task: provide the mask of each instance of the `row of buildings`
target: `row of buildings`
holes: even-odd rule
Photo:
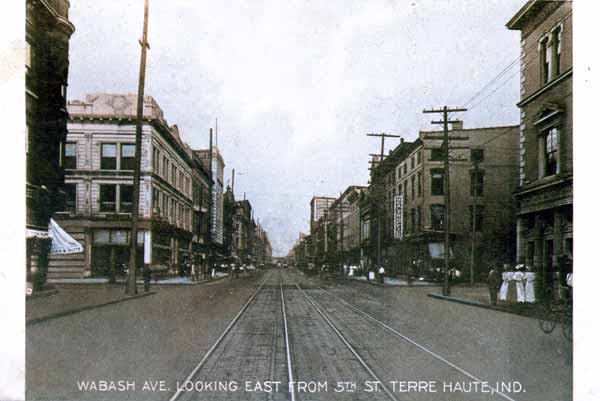
[[[75,28],[68,20],[69,1],[65,0],[27,0],[26,110],[27,114],[26,145],[27,171],[26,193],[27,207],[27,281],[37,290],[49,280],[95,277],[112,277],[123,273],[128,263],[135,154],[136,94],[91,94],[80,100],[67,101],[69,39]],[[181,273],[183,262],[194,261],[201,265],[219,265],[233,261],[239,263],[259,263],[271,260],[271,247],[267,232],[255,221],[249,200],[236,201],[231,188],[224,188],[224,160],[217,146],[212,146],[212,131],[209,149],[193,149],[184,141],[178,126],[168,124],[159,105],[151,96],[143,98],[143,114],[137,264],[160,265],[173,274]],[[51,253],[52,231],[48,228],[52,218],[69,238],[76,241],[81,252]]]
[[[151,96],[145,96],[142,136],[137,265],[159,265],[167,268],[172,275],[181,272],[186,261],[193,261],[200,266],[232,262],[243,263],[260,263],[270,258],[270,244],[267,234],[253,219],[251,203],[247,200],[236,201],[231,188],[224,189],[224,175],[225,163],[217,146],[212,146],[212,129],[210,149],[193,149],[184,142],[178,126],[168,124],[159,105]],[[129,231],[131,224],[131,214],[136,118],[136,94],[104,94],[86,95],[84,100],[68,101],[68,135],[62,147],[60,164],[65,172],[64,190],[66,197],[63,207],[54,213],[54,218],[60,226],[83,246],[84,252],[72,254],[58,254],[49,256],[48,279],[114,276],[123,274],[129,259]]]
[[[452,266],[465,273],[473,262],[476,279],[487,273],[491,265],[526,264],[543,276],[542,286],[557,286],[558,280],[571,270],[573,242],[572,209],[573,150],[572,144],[572,24],[570,3],[529,0],[507,24],[508,29],[521,31],[519,125],[464,129],[462,123],[456,123],[447,131],[450,141],[449,186],[450,255]],[[314,196],[310,203],[310,233],[300,235],[290,254],[298,264],[376,266],[381,262],[390,274],[417,274],[444,266],[445,212],[444,151],[439,131],[420,131],[414,141],[401,140],[385,157],[373,157],[370,182],[365,186],[351,185],[337,197]]]

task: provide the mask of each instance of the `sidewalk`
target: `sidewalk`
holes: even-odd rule
[[[26,326],[95,308],[140,298],[157,293],[153,291],[145,293],[142,287],[138,289],[138,294],[133,296],[124,295],[124,286],[119,284],[113,285],[96,283],[96,285],[65,285],[55,284],[56,292],[51,295],[43,297],[35,297],[26,301]]]
[[[374,285],[385,286],[436,286],[440,284],[423,281],[415,280],[407,280],[396,278],[384,277],[384,282],[383,284],[376,280],[367,281],[365,276],[348,276],[348,279],[354,280],[365,283]]]
[[[450,296],[446,296],[442,295],[442,287],[440,287],[434,292],[427,294],[433,298],[478,307],[519,315],[536,319],[547,318],[547,316],[544,312],[543,306],[538,303],[509,303],[498,300],[497,305],[490,305],[489,290],[486,284],[476,284],[472,287],[467,284],[462,283],[450,287]]]
[[[190,276],[180,277],[178,276],[161,278],[157,280],[151,280],[151,285],[194,285],[201,284],[221,279],[228,276],[228,273],[216,272],[214,279],[205,279],[198,281],[193,281]],[[108,285],[109,279],[107,278],[84,278],[82,279],[57,279],[48,281],[52,284],[59,285],[73,285],[77,284],[86,285]],[[124,284],[127,280],[124,278],[119,278],[115,281],[119,284]],[[139,277],[136,281],[139,285],[143,285],[143,279]]]

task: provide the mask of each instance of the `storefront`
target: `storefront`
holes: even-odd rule
[[[92,247],[91,269],[92,277],[107,277],[124,275],[129,263],[129,239],[130,231],[121,229],[94,229],[92,233],[93,242]],[[139,231],[137,237],[137,256],[136,266],[143,266],[144,260],[144,231]]]

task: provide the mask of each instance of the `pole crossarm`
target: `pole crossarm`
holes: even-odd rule
[[[465,108],[451,108],[443,107],[445,108],[437,109],[428,109],[430,110],[425,109],[424,108],[423,113],[440,113],[449,112],[447,113],[456,112],[465,112],[468,110]]]

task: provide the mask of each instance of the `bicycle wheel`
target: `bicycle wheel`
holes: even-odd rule
[[[545,333],[548,334],[552,332],[556,326],[557,322],[553,320],[547,318],[543,318],[539,320],[540,329]]]
[[[570,321],[566,321],[561,324],[563,336],[570,342],[572,342],[573,338],[573,333],[572,322]]]

